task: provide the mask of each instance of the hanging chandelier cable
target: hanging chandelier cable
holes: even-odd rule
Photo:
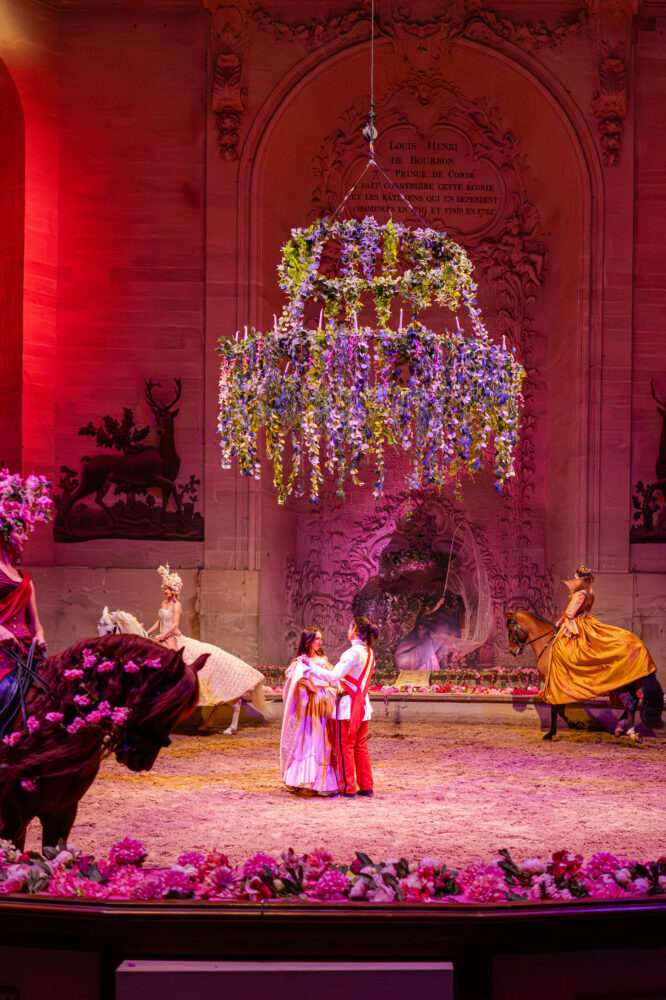
[[[367,172],[371,167],[375,168],[384,179],[394,190],[417,219],[427,228],[428,224],[403,193],[380,166],[375,157],[374,143],[378,136],[376,125],[376,118],[374,98],[374,39],[375,11],[374,0],[371,0],[371,29],[370,62],[370,103],[367,123],[363,128],[363,136],[369,146],[369,158],[358,178],[344,196],[342,200],[330,217],[330,222],[334,221],[347,205],[348,200],[360,183]]]

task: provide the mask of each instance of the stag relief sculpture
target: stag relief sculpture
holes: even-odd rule
[[[642,510],[644,520],[654,493],[660,491],[666,501],[666,401],[659,398],[656,392],[654,381],[651,380],[651,393],[657,405],[657,410],[662,420],[662,424],[658,454],[655,467],[656,481],[648,486],[644,497]]]
[[[159,443],[133,454],[98,454],[90,457],[84,456],[79,486],[66,503],[62,511],[63,522],[78,501],[94,493],[96,502],[113,522],[119,520],[112,508],[105,503],[104,498],[112,485],[127,484],[144,489],[160,488],[163,500],[161,518],[164,523],[169,499],[173,497],[178,514],[182,516],[182,505],[176,486],[181,460],[175,445],[174,420],[180,410],[173,408],[181,397],[181,379],[175,378],[176,394],[170,403],[163,405],[156,401],[152,391],[161,384],[150,379],[145,379],[145,397],[155,419]]]

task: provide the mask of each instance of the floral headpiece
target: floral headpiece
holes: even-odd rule
[[[13,530],[19,527],[28,532],[33,530],[39,522],[47,522],[51,520],[52,510],[51,482],[44,476],[30,475],[24,479],[17,473],[13,474],[6,468],[0,468],[0,535],[8,542]]]
[[[170,570],[168,562],[165,566],[159,566],[157,570],[162,579],[162,589],[168,589],[177,595],[179,595],[182,589],[183,583],[182,579],[178,573],[172,572]]]

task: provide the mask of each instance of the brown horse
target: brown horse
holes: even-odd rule
[[[521,655],[526,646],[531,646],[536,657],[536,665],[540,676],[544,681],[547,673],[549,652],[558,630],[557,626],[532,612],[518,611],[505,611],[510,653],[515,656]],[[653,713],[652,724],[661,726],[661,714],[663,707],[663,691],[654,674],[650,674],[640,680],[622,687],[613,692],[625,708],[615,730],[615,736],[628,735],[633,742],[640,743],[641,739],[634,727],[635,714],[639,704],[638,691],[642,685],[645,713]],[[543,740],[552,740],[556,733],[558,714],[570,729],[580,729],[584,726],[567,718],[564,705],[551,705],[550,730],[544,735]]]
[[[206,655],[187,666],[180,651],[169,650],[141,637],[119,635],[89,640],[80,643],[43,662],[10,732],[0,744],[0,836],[23,848],[28,823],[37,816],[42,824],[44,845],[52,846],[67,838],[74,823],[79,802],[96,777],[103,757],[115,751],[117,760],[135,772],[151,769],[161,748],[170,744],[169,734],[178,720],[192,711],[198,700],[197,672],[205,663]]]

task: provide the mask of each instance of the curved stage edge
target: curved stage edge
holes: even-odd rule
[[[648,951],[666,948],[666,900],[662,897],[619,902],[585,900],[559,903],[459,904],[317,904],[270,902],[261,904],[190,901],[163,901],[146,904],[84,900],[77,902],[7,895],[0,900],[0,934],[3,945],[95,954],[99,961],[99,1000],[114,998],[114,972],[122,961],[134,959],[189,959],[227,961],[355,961],[453,961],[456,1000],[482,1000],[493,995],[493,961],[506,956],[523,964],[526,956],[553,956],[574,951],[585,961],[585,952],[610,953],[620,950],[641,962]]]

